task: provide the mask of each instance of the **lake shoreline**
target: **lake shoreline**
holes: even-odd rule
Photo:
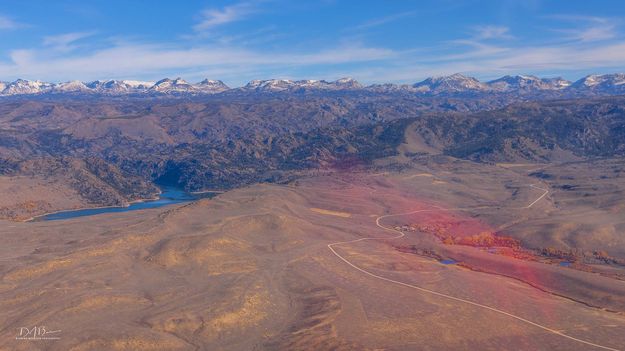
[[[54,211],[31,217],[25,220],[19,222],[35,222],[61,220],[95,215],[107,213],[126,212],[138,210],[157,208],[166,206],[195,201],[205,198],[197,195],[212,193],[216,195],[223,192],[211,191],[194,193],[185,191],[181,189],[168,186],[163,186],[160,190],[157,196],[143,199],[133,200],[122,206],[103,206],[87,207]],[[138,209],[131,207],[139,205]],[[139,206],[144,203],[146,206]]]
[[[113,208],[125,208],[129,207],[134,204],[139,203],[152,201],[156,201],[160,199],[160,192],[157,196],[150,198],[141,199],[129,201],[126,205],[120,206],[113,205],[109,206],[84,207],[47,212],[36,216],[34,216],[24,220],[20,220],[20,222],[33,222],[38,220],[36,219],[43,217],[56,214],[75,211],[88,210],[93,210]]]

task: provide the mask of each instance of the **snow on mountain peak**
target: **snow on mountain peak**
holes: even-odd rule
[[[588,75],[588,76],[582,79],[581,81],[583,85],[591,87],[596,85],[600,83],[602,81],[602,77],[597,75]]]
[[[147,89],[151,87],[156,83],[154,82],[147,81],[129,80],[122,80],[121,82],[126,85],[133,88],[140,89]]]
[[[510,76],[508,75],[485,83],[493,90],[502,92],[517,91],[551,90],[558,90],[567,87],[571,83],[561,78],[541,78],[531,75],[524,75]]]
[[[346,88],[361,88],[362,86],[359,82],[354,79],[349,77],[344,77],[346,78],[341,78],[335,81],[334,85]]]
[[[2,91],[3,95],[33,94],[36,94],[48,91],[52,88],[52,84],[39,81],[33,81],[21,79],[18,79],[13,82],[7,84],[4,90]]]
[[[262,91],[275,92],[288,90],[294,86],[293,81],[286,79],[270,79],[266,80],[254,80],[250,81],[247,85],[242,88],[246,90]]]
[[[431,92],[436,94],[443,93],[454,93],[472,91],[483,91],[488,90],[488,86],[474,78],[465,76],[459,73],[446,76],[431,77],[413,85],[413,88],[420,92]]]
[[[229,87],[220,80],[214,80],[204,79],[204,80],[197,84],[196,86],[200,89],[205,92],[220,92],[225,91],[230,89]]]
[[[573,92],[577,94],[625,94],[625,74],[619,73],[615,74],[589,75],[573,83],[562,78],[542,78],[531,75],[506,76],[487,82],[481,82],[475,78],[456,73],[446,76],[431,77],[412,85],[376,84],[365,87],[352,78],[342,78],[332,81],[311,79],[303,80],[280,79],[252,80],[243,87],[232,89],[219,80],[205,79],[198,83],[190,83],[179,77],[174,79],[165,78],[155,82],[132,80],[98,80],[90,82],[70,81],[56,84],[33,80],[18,79],[12,82],[0,81],[0,96],[54,93],[69,93],[73,94],[92,93],[107,95],[140,94],[189,94],[193,95],[222,93],[226,91],[239,92],[323,92],[360,90],[379,93],[393,93],[431,95],[473,93],[535,93],[541,91],[552,91]]]
[[[334,90],[357,89],[361,89],[364,87],[355,80],[351,78],[342,78],[332,82],[330,82],[323,80],[298,80],[296,81],[288,79],[253,80],[242,88],[244,90],[271,92],[294,91],[319,90]]]
[[[53,86],[53,90],[59,92],[73,92],[88,91],[91,89],[84,84],[85,83],[75,80],[74,81],[70,81],[57,84]]]
[[[194,92],[198,89],[184,80],[178,77],[174,79],[165,78],[156,82],[149,90],[159,92],[166,93],[177,93]]]
[[[617,73],[615,74],[593,75],[589,75],[580,79],[571,85],[571,88],[579,90],[591,89],[589,90],[593,91],[603,91],[623,93],[625,92],[625,74],[621,73]]]

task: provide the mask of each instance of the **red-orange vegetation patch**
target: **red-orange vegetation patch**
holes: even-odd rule
[[[406,232],[419,232],[433,235],[446,245],[460,245],[473,247],[486,250],[490,253],[528,261],[535,261],[550,264],[558,264],[565,267],[588,272],[596,272],[591,265],[625,265],[625,260],[618,259],[610,256],[605,251],[597,251],[577,249],[569,249],[565,250],[548,247],[544,248],[525,248],[520,241],[494,230],[486,223],[460,212],[453,213],[446,210],[416,213],[407,218],[409,224],[395,226],[395,229]],[[614,278],[623,279],[623,277],[613,273],[597,272]]]
[[[446,239],[451,240],[458,244],[464,243],[468,245],[473,244],[479,246],[493,246],[492,244],[499,239],[494,237],[492,228],[487,224],[474,218],[458,213],[454,213],[444,210],[439,211],[430,211],[417,213],[410,216],[410,222],[416,224],[410,225],[418,231],[432,234],[438,237],[442,240]]]

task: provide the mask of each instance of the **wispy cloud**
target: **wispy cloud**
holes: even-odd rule
[[[363,62],[380,61],[392,58],[396,54],[391,50],[371,47],[349,46],[332,47],[322,51],[298,53],[290,52],[262,52],[230,47],[212,47],[178,48],[165,45],[134,44],[121,45],[81,55],[55,55],[40,49],[26,50],[16,50],[10,53],[11,62],[0,62],[0,77],[19,76],[53,80],[77,79],[118,78],[156,78],[160,75],[169,73],[176,74],[185,73],[188,78],[198,78],[198,72],[210,71],[216,73],[230,74],[237,71],[254,73],[250,78],[266,77],[267,73],[292,68],[299,68],[323,65],[354,64]],[[238,83],[245,78],[241,75],[236,78]]]
[[[18,28],[22,26],[23,25],[6,16],[2,15],[0,15],[0,30],[9,30]]]
[[[43,45],[52,49],[59,52],[68,52],[74,50],[76,47],[75,42],[93,35],[93,32],[73,32],[57,35],[44,37]]]
[[[500,52],[485,54],[478,50],[473,50],[460,54],[423,57],[416,61],[408,60],[384,72],[371,73],[396,81],[415,81],[433,75],[444,75],[459,72],[484,77],[492,77],[507,74],[518,74],[539,73],[551,75],[555,72],[621,69],[625,68],[625,42],[617,42],[599,46],[585,46],[569,45],[547,46],[500,47],[492,50]],[[373,76],[361,76],[365,79],[373,79]],[[376,71],[368,69],[363,75]]]
[[[200,32],[208,30],[218,26],[233,22],[238,21],[246,17],[257,10],[254,4],[250,2],[242,2],[237,4],[225,7],[221,9],[206,9],[201,12],[201,20],[193,27],[196,32]]]
[[[482,26],[476,26],[472,28],[474,32],[473,39],[477,40],[500,39],[511,39],[514,37],[510,33],[509,28],[505,26],[486,25]]]
[[[573,28],[559,28],[554,30],[557,32],[564,33],[569,40],[576,40],[586,42],[605,40],[616,38],[618,33],[617,28],[619,21],[611,18],[591,16],[569,15],[554,15],[548,17],[559,21],[572,24]]]
[[[408,17],[414,16],[416,13],[416,11],[410,11],[408,12],[403,12],[390,15],[370,20],[363,23],[352,28],[352,29],[357,30],[361,30],[379,26],[399,20]]]
[[[588,28],[580,32],[577,36],[578,39],[582,41],[594,41],[610,39],[615,38],[616,34],[613,26],[603,26],[599,27],[594,27]]]
[[[242,46],[249,46],[270,43],[278,39],[289,37],[290,33],[286,33],[282,31],[278,31],[274,26],[270,26],[266,27],[262,27],[252,31],[247,31],[243,33],[231,35],[224,35],[214,36],[215,41],[223,45],[234,45],[235,43]]]

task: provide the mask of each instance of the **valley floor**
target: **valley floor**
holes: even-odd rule
[[[399,172],[349,173],[310,177],[284,185],[261,184],[231,191],[210,199],[157,209],[36,223],[2,222],[0,229],[0,350],[186,350],[211,349],[414,350],[622,350],[625,343],[625,267],[618,262],[625,257],[622,211],[625,205],[619,193],[624,185],[620,177],[594,179],[593,169],[614,167],[609,159],[598,164],[536,165],[478,165],[466,161],[438,163],[434,161]],[[466,245],[463,238],[483,233],[519,240],[522,246]],[[605,250],[605,261],[593,254],[579,257],[573,266],[560,265],[564,258],[544,252],[565,252],[572,247],[588,251]],[[54,338],[47,340],[17,340],[21,327],[45,326]],[[364,238],[388,238],[383,240],[358,240]]]

